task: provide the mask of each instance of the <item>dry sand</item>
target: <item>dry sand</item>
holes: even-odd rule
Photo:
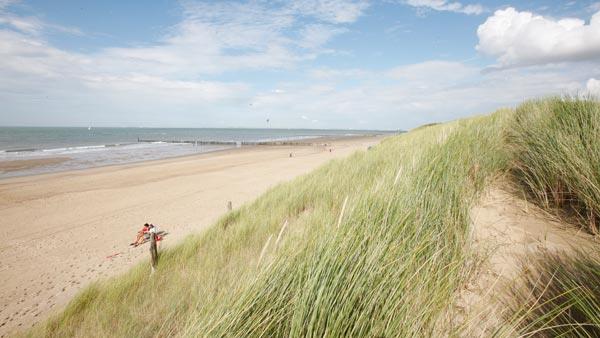
[[[333,140],[333,152],[322,146],[261,146],[181,158],[60,173],[6,179],[0,181],[0,234],[3,239],[0,246],[0,337],[12,331],[29,327],[65,305],[80,289],[92,281],[120,273],[148,255],[147,245],[134,248],[129,246],[143,222],[152,222],[170,233],[160,245],[172,245],[187,235],[207,227],[226,211],[227,202],[232,201],[234,208],[253,199],[276,184],[312,170],[331,159],[348,155],[358,149],[366,149],[380,141],[380,136]]]

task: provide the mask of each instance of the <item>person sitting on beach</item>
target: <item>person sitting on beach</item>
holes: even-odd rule
[[[159,233],[158,228],[158,227],[152,224],[145,223],[143,227],[138,232],[135,242],[134,242],[130,244],[136,247],[139,245],[144,243],[144,241],[149,239],[151,233],[155,233],[156,235],[156,241],[158,241],[162,240],[162,236],[157,233]]]
[[[146,223],[145,223],[142,228],[138,231],[136,239],[131,245],[136,246],[136,247],[144,242],[147,233],[148,234],[150,230],[150,224]]]

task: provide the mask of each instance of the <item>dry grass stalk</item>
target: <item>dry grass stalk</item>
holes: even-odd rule
[[[342,221],[344,214],[348,199],[348,196],[346,196],[343,203],[341,212],[340,213],[339,217],[337,221],[337,226],[336,226],[338,229]]]
[[[268,248],[273,235],[270,235],[267,240],[261,251],[257,264],[257,267],[260,266],[261,263],[263,258],[265,255]]]
[[[287,227],[288,223],[288,220],[286,219],[283,224],[281,228],[275,243],[275,247],[277,248],[278,247],[281,240],[283,236],[284,232]]]

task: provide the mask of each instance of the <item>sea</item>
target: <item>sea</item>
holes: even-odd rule
[[[0,127],[0,163],[8,161],[60,158],[64,161],[31,167],[4,169],[0,165],[0,179],[9,177],[30,175],[152,160],[225,150],[241,146],[245,142],[262,142],[299,140],[323,137],[371,135],[389,133],[385,131],[359,130],[273,129],[211,128],[136,128],[52,127]],[[202,144],[202,142],[230,142],[233,144]],[[189,141],[201,141],[199,143]]]

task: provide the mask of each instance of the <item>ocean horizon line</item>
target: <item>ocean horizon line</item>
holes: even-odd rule
[[[36,126],[14,125],[0,125],[0,129],[5,128],[21,128],[44,129],[53,128],[76,129],[87,129],[91,130],[96,129],[165,129],[188,130],[257,130],[293,130],[324,131],[357,131],[390,132],[404,132],[404,129],[373,129],[365,128],[367,129],[349,128],[304,128],[282,127],[241,127],[243,126],[235,127],[158,127],[154,126],[150,127],[142,126],[96,126],[92,125],[88,126]]]

